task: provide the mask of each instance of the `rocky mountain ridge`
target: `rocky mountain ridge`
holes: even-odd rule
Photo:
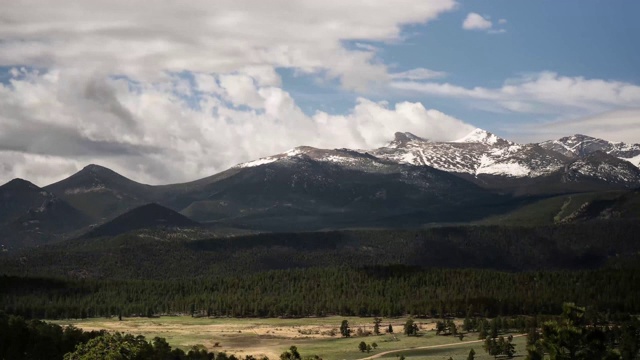
[[[350,227],[401,227],[446,222],[467,222],[491,212],[509,211],[531,197],[598,191],[640,189],[640,170],[636,161],[640,156],[640,145],[615,143],[580,135],[534,144],[518,144],[480,129],[475,130],[456,141],[442,142],[431,141],[407,132],[398,132],[389,144],[374,150],[345,149],[323,149],[301,146],[282,153],[243,163],[209,177],[182,184],[151,186],[135,182],[109,169],[96,165],[90,165],[66,179],[42,188],[23,180],[16,179],[0,187],[0,226],[8,233],[18,233],[14,240],[27,233],[38,235],[35,240],[78,232],[84,227],[103,224],[135,208],[140,208],[133,218],[146,218],[149,224],[159,223],[158,211],[146,211],[145,204],[155,203],[209,226],[243,229],[251,231],[302,231]]]

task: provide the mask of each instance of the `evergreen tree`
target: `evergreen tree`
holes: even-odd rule
[[[490,323],[490,329],[489,336],[492,338],[498,338],[499,328],[498,322],[500,321],[499,317],[497,318],[493,318]]]
[[[343,320],[340,327],[340,332],[343,338],[344,337],[350,337],[351,331],[349,325],[348,320]]]
[[[417,335],[417,332],[418,328],[413,319],[409,318],[405,323],[404,328],[404,334],[408,336]]]
[[[481,340],[486,339],[488,336],[488,332],[487,327],[486,320],[482,319],[479,323],[479,330],[478,339]]]
[[[291,346],[288,351],[283,352],[280,356],[280,360],[301,360],[301,356],[296,346]]]
[[[468,316],[464,318],[463,325],[463,330],[467,332],[471,332],[473,330],[472,323],[469,317]]]
[[[374,320],[374,333],[375,335],[379,335],[380,333],[380,324],[382,320],[381,318],[375,317]]]
[[[467,355],[467,360],[475,360],[475,350],[473,349],[472,348],[469,352],[468,357]]]

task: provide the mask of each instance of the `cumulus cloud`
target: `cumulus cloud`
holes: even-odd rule
[[[429,95],[478,101],[482,109],[497,112],[506,112],[536,114],[552,114],[577,117],[590,115],[622,108],[636,107],[640,102],[640,86],[625,82],[562,76],[553,72],[541,72],[513,79],[508,79],[500,88],[492,88],[480,87],[467,88],[448,83],[423,82],[411,81],[395,81],[391,86],[395,89]]]
[[[462,28],[466,30],[486,30],[491,29],[493,25],[491,21],[479,14],[471,12],[467,16],[462,23]]]
[[[403,25],[429,22],[444,12],[456,8],[455,0],[372,2],[326,1],[305,0],[245,1],[221,0],[213,2],[204,0],[183,1],[177,0],[163,1],[161,5],[146,6],[127,0],[95,0],[89,1],[57,0],[15,2],[3,7],[0,30],[0,65],[27,65],[44,68],[91,68],[140,80],[156,80],[167,72],[190,71],[208,73],[230,73],[246,69],[294,68],[301,72],[338,78],[347,89],[363,90],[371,83],[386,79],[386,67],[375,59],[375,48],[346,49],[344,41],[388,41],[398,39]]]
[[[277,86],[277,82],[259,74],[194,74],[193,93],[185,94],[183,77],[173,76],[159,82],[141,82],[122,77],[111,77],[74,70],[54,70],[47,72],[21,71],[5,85],[0,85],[0,166],[3,182],[17,176],[45,185],[73,173],[89,163],[98,163],[139,181],[154,183],[180,182],[214,174],[238,163],[282,152],[299,145],[307,145],[326,148],[345,147],[368,149],[380,146],[389,141],[395,131],[407,131],[436,140],[449,140],[463,136],[474,128],[461,121],[435,110],[426,109],[419,103],[401,102],[393,106],[360,98],[348,114],[338,115],[321,112],[310,115],[303,113],[288,92]]]
[[[319,112],[311,116],[303,113],[288,92],[284,91],[277,69],[292,69],[295,73],[338,82],[344,89],[361,93],[390,80],[387,66],[377,58],[378,48],[369,44],[401,40],[403,25],[423,24],[456,7],[456,0],[401,0],[391,3],[300,0],[194,1],[167,0],[156,6],[146,6],[126,0],[55,0],[44,2],[25,0],[5,5],[0,16],[0,66],[12,68],[0,84],[0,165],[3,181],[19,175],[42,185],[65,176],[91,162],[102,164],[140,181],[159,183],[190,180],[226,169],[237,163],[276,153],[298,145],[372,147],[388,140],[396,130],[413,131],[424,136],[445,136],[442,127],[465,128],[461,122],[415,104],[402,103],[391,109],[363,98],[344,116]]]

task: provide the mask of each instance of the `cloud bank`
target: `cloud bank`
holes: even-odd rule
[[[301,144],[325,147],[375,147],[390,139],[395,131],[412,131],[425,137],[442,138],[469,128],[464,123],[418,104],[401,103],[391,107],[361,98],[347,114],[333,115],[321,112],[310,115],[303,113],[287,91],[283,91],[278,69],[293,69],[296,73],[336,81],[346,90],[363,93],[390,80],[387,66],[378,59],[376,46],[347,47],[346,43],[389,42],[401,40],[403,26],[426,23],[457,7],[455,0],[401,0],[391,3],[300,0],[251,1],[163,1],[161,6],[148,6],[126,0],[90,1],[53,0],[45,2],[24,0],[4,6],[0,20],[0,65],[10,69],[0,88],[0,181],[22,176],[43,185],[67,175],[90,162],[99,163],[140,181],[162,183],[190,180],[220,171],[237,163],[276,153]],[[426,69],[405,74],[406,79],[427,77]]]
[[[435,96],[477,101],[482,104],[482,109],[497,112],[506,111],[516,113],[564,115],[574,117],[609,111],[618,108],[636,107],[640,102],[640,86],[625,82],[562,76],[553,72],[541,72],[521,77],[506,80],[502,86],[498,88],[477,87],[467,88],[448,83],[408,81],[396,81],[391,84],[393,88],[404,91]]]
[[[154,183],[165,183],[191,180],[224,170],[238,163],[281,152],[302,144],[326,148],[347,147],[368,149],[382,145],[392,139],[394,131],[408,131],[437,140],[450,140],[464,135],[474,128],[436,110],[425,109],[420,103],[399,102],[393,106],[360,98],[347,115],[335,115],[322,112],[307,116],[297,105],[288,92],[275,85],[280,81],[269,72],[256,71],[252,77],[247,74],[199,74],[191,79],[176,75],[167,81],[149,83],[132,81],[126,78],[69,70],[60,70],[41,73],[22,70],[6,86],[0,86],[0,165],[4,182],[13,177],[23,177],[44,185],[79,169],[90,162],[100,163],[139,181]]]

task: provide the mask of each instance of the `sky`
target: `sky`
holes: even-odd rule
[[[302,146],[369,149],[386,145],[397,131],[410,132],[434,141],[456,140],[478,127],[519,143],[537,142],[579,133],[614,141],[640,143],[640,21],[640,0],[405,0],[383,1],[351,0],[251,0],[181,1],[65,0],[33,1],[14,0],[0,3],[0,183],[19,176],[41,186],[63,179],[91,163],[105,166],[137,181],[154,184],[190,181],[225,170],[237,164]]]

